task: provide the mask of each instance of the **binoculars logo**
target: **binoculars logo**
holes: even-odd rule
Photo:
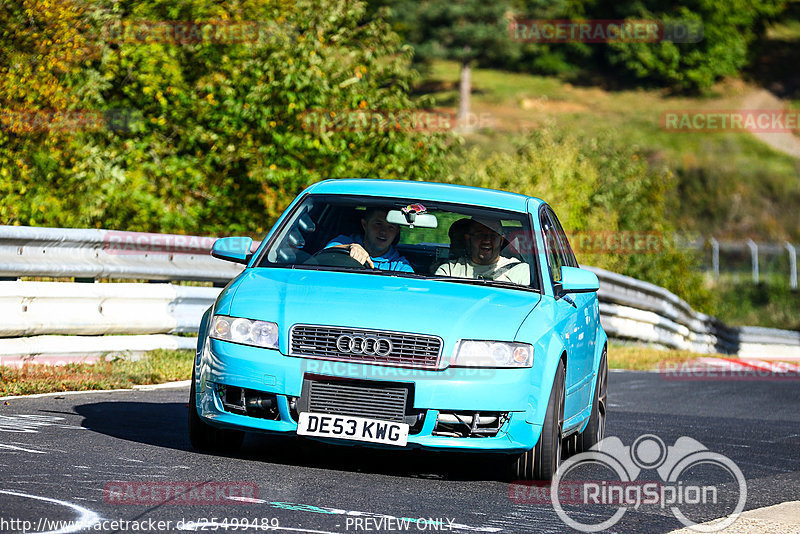
[[[682,524],[698,532],[714,532],[730,526],[743,511],[747,496],[746,480],[741,470],[729,457],[711,451],[695,439],[684,436],[668,447],[658,436],[644,433],[628,447],[617,437],[606,438],[586,452],[571,457],[562,464],[553,479],[550,495],[555,510],[565,524],[581,532],[596,532],[610,528],[620,521],[629,508],[637,509],[643,505],[659,506],[670,511]],[[594,522],[583,522],[587,516],[584,505],[602,505],[617,508],[608,518]],[[722,518],[711,522],[697,522],[686,516],[720,510]],[[579,499],[572,498],[564,503],[566,491],[559,491],[559,484],[573,490],[578,487]],[[638,480],[641,472],[655,469],[659,480]],[[711,484],[696,484],[698,471],[703,474],[703,479],[715,482]],[[578,504],[582,507],[566,509],[562,504]],[[597,476],[599,470],[612,477]],[[589,476],[577,476],[587,472],[594,473]]]

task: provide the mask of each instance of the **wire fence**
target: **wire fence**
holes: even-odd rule
[[[788,242],[779,243],[757,242],[750,239],[743,241],[734,241],[718,240],[712,237],[707,239],[700,239],[686,243],[686,246],[700,251],[703,262],[703,269],[716,279],[728,279],[735,282],[751,280],[755,283],[765,283],[788,284],[793,289],[798,289],[797,250],[799,246]]]

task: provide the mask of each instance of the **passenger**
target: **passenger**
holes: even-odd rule
[[[466,246],[466,255],[459,258],[456,261],[441,265],[436,271],[436,275],[504,281],[525,285],[530,285],[530,270],[528,264],[514,258],[500,255],[502,245],[504,240],[502,225],[498,220],[485,218],[472,218],[464,235]]]
[[[380,208],[369,208],[361,220],[361,224],[364,234],[351,236],[339,235],[327,244],[325,248],[348,248],[351,257],[363,265],[383,270],[414,272],[412,267],[406,258],[399,254],[394,245],[400,234],[400,226],[386,222],[388,210]]]

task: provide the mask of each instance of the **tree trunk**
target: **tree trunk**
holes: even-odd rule
[[[471,68],[469,62],[463,62],[461,67],[460,84],[459,93],[460,91],[459,108],[457,116],[457,125],[460,130],[468,130],[470,125],[470,103],[471,81]]]

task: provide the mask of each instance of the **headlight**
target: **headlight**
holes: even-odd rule
[[[532,367],[534,347],[528,344],[493,341],[462,340],[457,343],[450,361],[450,366],[467,367],[493,367],[497,368]]]
[[[215,339],[255,346],[274,349],[278,349],[278,327],[276,323],[217,315],[213,317],[209,336]]]

